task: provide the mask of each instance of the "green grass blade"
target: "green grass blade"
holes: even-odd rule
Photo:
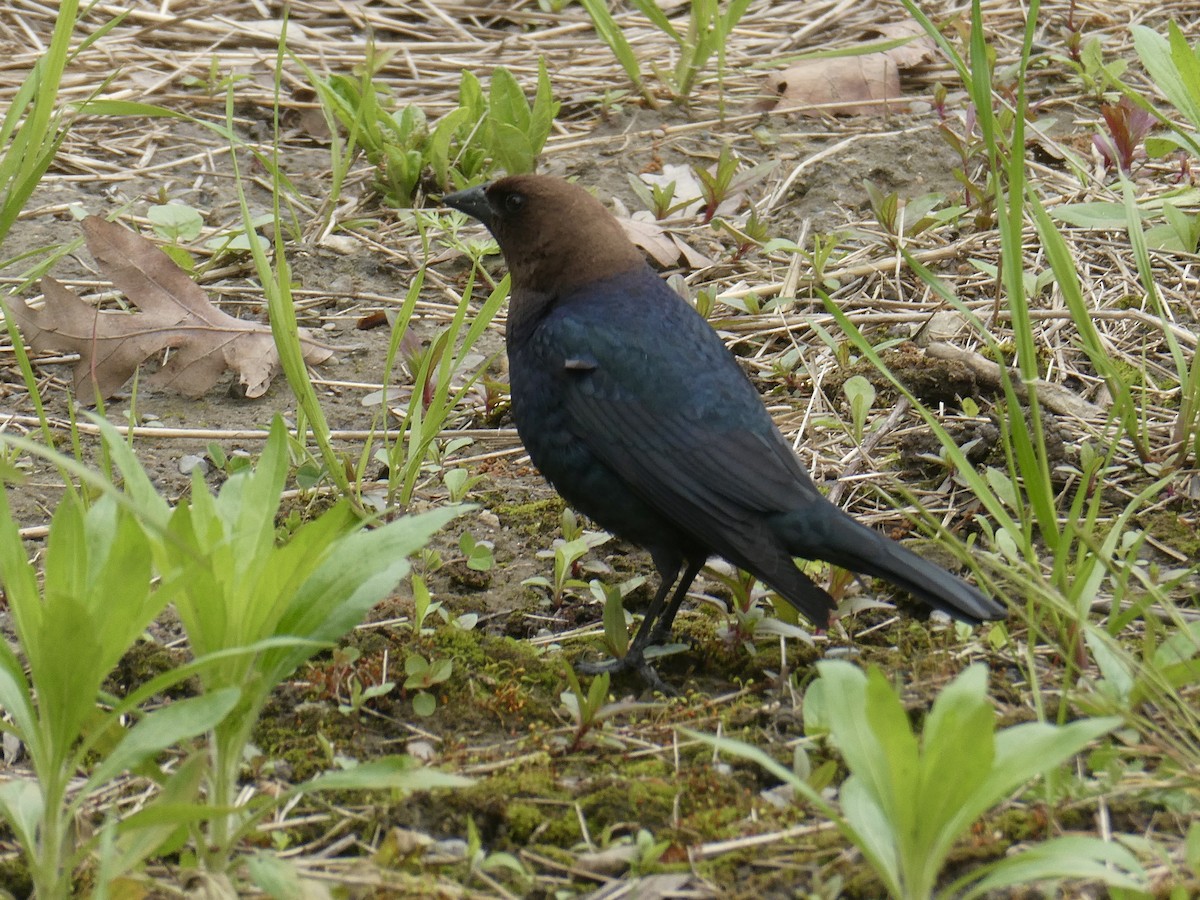
[[[639,61],[631,46],[608,10],[606,0],[578,0],[591,19],[597,34],[610,49],[630,79],[651,108],[657,108],[657,103],[643,80]]]

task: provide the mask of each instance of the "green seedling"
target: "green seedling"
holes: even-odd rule
[[[403,686],[408,691],[415,691],[412,698],[414,712],[423,717],[428,717],[436,711],[437,699],[430,693],[429,689],[448,680],[453,673],[453,661],[447,658],[427,659],[418,653],[412,653],[405,657],[405,667],[406,679]]]
[[[575,512],[569,507],[564,507],[560,516],[560,525],[564,541],[570,542],[581,538],[584,532],[582,523]]]
[[[491,541],[476,541],[470,533],[464,532],[459,541],[459,547],[467,564],[468,568],[478,571],[488,571],[492,569],[495,563],[493,553],[494,547]]]
[[[893,242],[899,239],[913,237],[931,228],[953,223],[966,211],[964,206],[953,206],[942,208],[946,195],[939,193],[930,193],[902,201],[896,192],[885,194],[872,182],[866,180],[864,184],[874,216]]]
[[[214,498],[198,475],[194,475],[191,504],[169,511],[146,477],[126,478],[127,490],[156,511],[168,538],[154,546],[152,555],[164,585],[174,591],[174,605],[196,657],[217,656],[237,648],[256,648],[206,668],[201,674],[203,689],[209,694],[236,688],[242,692],[232,712],[213,728],[209,741],[211,780],[207,800],[218,813],[197,842],[205,868],[222,872],[231,864],[234,847],[265,811],[238,807],[239,770],[257,718],[272,689],[314,653],[348,633],[409,569],[407,557],[426,543],[432,534],[459,511],[452,508],[406,517],[373,530],[365,530],[345,499],[317,518],[300,524],[283,544],[277,543],[275,521],[288,468],[288,439],[281,421],[276,420],[256,467],[229,478]],[[123,459],[132,460],[132,452],[122,445]]]
[[[568,664],[563,670],[568,689],[559,694],[563,708],[574,726],[575,730],[569,743],[564,746],[565,752],[576,752],[594,741],[616,748],[623,748],[623,744],[612,735],[603,733],[602,728],[609,719],[627,713],[658,708],[658,704],[634,702],[608,702],[610,679],[609,673],[600,673],[593,678],[587,691],[584,691],[574,670]]]
[[[412,623],[413,635],[420,635],[432,634],[434,629],[425,625],[431,615],[438,615],[444,623],[449,621],[449,614],[444,610],[440,601],[433,601],[424,579],[419,575],[413,574],[411,581],[413,594],[414,612]]]
[[[196,209],[181,203],[164,203],[148,207],[147,216],[156,235],[170,243],[160,247],[174,262],[186,271],[191,272],[195,269],[196,263],[195,258],[180,244],[197,239],[203,227],[203,218]]]
[[[252,466],[252,458],[248,453],[238,452],[227,454],[223,448],[215,442],[210,442],[206,449],[206,454],[214,467],[228,476],[247,470]]]
[[[1064,41],[1066,55],[1055,55],[1053,58],[1069,67],[1085,93],[1097,100],[1105,99],[1124,74],[1128,66],[1128,61],[1122,58],[1105,62],[1102,41],[1098,36],[1083,37],[1082,22],[1075,19],[1079,11],[1073,5],[1069,10]]]
[[[647,580],[645,576],[638,576],[616,585],[612,585],[593,579],[589,585],[593,596],[603,604],[603,629],[605,648],[613,658],[620,659],[626,655],[630,643],[628,623],[629,617],[624,608],[624,598]]]
[[[735,194],[742,192],[767,176],[774,167],[774,163],[764,163],[740,172],[740,162],[727,143],[722,148],[717,160],[711,167],[698,164],[693,166],[692,170],[700,185],[703,204],[701,218],[704,224],[710,223],[722,205]]]
[[[495,163],[509,174],[525,173],[534,171],[538,157],[549,135],[560,104],[553,101],[544,59],[539,59],[537,87],[533,103],[529,103],[514,76],[506,68],[498,67],[492,71],[487,121],[490,136],[489,154]]]
[[[693,166],[693,171],[701,185],[704,204],[701,221],[706,224],[712,220],[723,201],[728,197],[740,164],[739,160],[732,154],[729,145],[724,145],[712,171],[708,167],[701,165]]]
[[[443,475],[443,483],[447,490],[448,498],[451,503],[461,503],[473,487],[484,479],[482,475],[471,475],[466,468],[454,468],[445,471]],[[447,448],[443,451],[443,455],[454,451]]]
[[[717,216],[712,221],[712,226],[714,230],[727,232],[735,240],[736,245],[732,260],[736,261],[740,260],[755,249],[762,248],[769,240],[768,224],[760,219],[756,209],[752,207],[746,221],[740,225],[735,225],[730,220]]]
[[[386,679],[386,671],[377,683],[365,687],[357,671],[353,669],[354,665],[360,658],[362,652],[354,647],[346,647],[335,650],[335,661],[351,670],[348,680],[350,695],[349,701],[338,705],[339,712],[344,715],[358,714],[369,700],[388,695],[395,689],[395,682]]]
[[[408,504],[423,472],[436,461],[440,452],[438,440],[457,408],[488,367],[486,359],[465,377],[459,376],[477,356],[472,350],[507,296],[509,279],[502,280],[477,310],[473,310],[474,271],[464,290],[453,319],[428,349],[418,351],[413,358],[411,371],[416,387],[411,392],[401,425],[402,440],[389,440],[374,456],[387,467],[389,497],[397,498],[401,505]],[[385,363],[384,385],[388,384],[411,320],[424,278],[424,270],[420,270],[407,294],[394,326]],[[386,393],[382,398],[387,410]]]
[[[628,177],[628,181],[636,196],[654,215],[656,220],[661,220],[666,218],[678,209],[688,205],[691,201],[675,202],[676,182],[672,181],[662,184],[648,184],[637,176],[631,173]]]
[[[843,384],[843,390],[850,404],[852,421],[852,437],[856,443],[861,444],[864,438],[866,422],[874,403],[876,396],[876,390],[873,384],[866,378],[860,375],[854,375]]]
[[[707,320],[710,320],[716,308],[717,294],[715,287],[710,286],[702,288],[695,293],[695,308],[700,315]]]
[[[602,545],[611,539],[609,535],[601,533],[586,533],[583,537],[568,541],[556,540],[552,551],[539,551],[538,557],[552,556],[554,561],[553,581],[543,576],[533,576],[522,581],[523,585],[543,587],[549,589],[551,603],[556,608],[560,606],[568,592],[588,589],[588,583],[576,575],[576,569],[580,561],[592,548]]]
[[[115,841],[116,818],[95,829],[77,829],[86,804],[96,803],[99,792],[108,793],[125,771],[154,772],[163,792],[144,808],[143,820],[159,814],[164,805],[197,803],[203,755],[188,755],[173,775],[156,768],[153,760],[170,746],[184,743],[216,726],[238,702],[239,690],[228,688],[181,700],[147,715],[139,709],[151,696],[197,674],[193,664],[159,677],[126,698],[101,697],[101,685],[155,617],[176,595],[176,589],[156,581],[151,566],[153,538],[114,493],[102,497],[88,509],[74,492],[61,502],[50,524],[42,584],[27,557],[4,491],[0,493],[0,575],[20,654],[6,641],[0,642],[0,704],[7,713],[2,729],[22,743],[34,778],[12,773],[0,787],[0,811],[24,857],[38,898],[75,897],[74,875],[103,842]],[[158,850],[182,821],[168,812],[157,826],[131,824],[107,861],[108,878],[121,875]]]
[[[310,80],[330,118],[344,130],[349,148],[360,147],[376,170],[376,187],[384,202],[401,208],[421,205],[426,190],[445,191],[468,186],[499,168],[511,174],[533,171],[560,105],[553,100],[545,62],[539,60],[538,79],[532,104],[510,71],[503,67],[494,68],[486,97],[477,76],[465,69],[461,76],[458,106],[431,125],[421,107],[411,104],[394,109],[385,83],[376,77],[391,56],[371,46],[361,72],[357,76],[339,75],[323,78],[304,66]]]

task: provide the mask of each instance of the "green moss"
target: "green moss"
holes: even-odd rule
[[[560,498],[550,498],[517,504],[507,503],[501,498],[496,498],[496,502],[490,502],[491,498],[484,496],[484,504],[499,517],[504,525],[528,536],[534,536],[550,534],[558,531],[560,518],[565,505]]]
[[[33,885],[24,858],[19,855],[6,859],[0,859],[0,890],[6,891],[11,897],[26,897],[32,895]]]
[[[294,696],[284,697],[277,693],[267,705],[255,726],[253,741],[266,759],[274,763],[283,762],[290,770],[287,779],[295,783],[312,777],[327,769],[329,744],[343,747],[361,745],[361,728],[356,717],[341,715],[331,703],[298,703]]]
[[[603,829],[616,824],[632,822],[655,833],[671,824],[675,799],[680,790],[680,785],[660,778],[637,780],[621,777],[608,780],[579,801],[591,828]]]
[[[1176,512],[1169,509],[1159,508],[1138,516],[1138,523],[1154,538],[1169,547],[1192,559],[1200,558],[1200,531],[1186,521]]]

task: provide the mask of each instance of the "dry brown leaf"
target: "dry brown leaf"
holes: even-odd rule
[[[640,219],[620,217],[619,221],[629,239],[653,258],[660,266],[667,267],[675,264],[680,255],[678,247],[657,223]]]
[[[783,71],[768,75],[767,87],[775,96],[774,103],[768,102],[767,107],[783,110],[793,109],[808,115],[863,115],[878,114],[888,108],[895,108],[901,97],[900,71],[933,59],[936,48],[915,23],[900,23],[875,27],[873,33],[886,40],[911,37],[915,39],[886,51],[853,56],[806,60],[794,64]],[[869,43],[878,43],[878,38],[872,37]]]
[[[917,65],[933,61],[938,53],[936,45],[919,24],[912,20],[876,25],[872,30],[886,40],[913,38],[904,44],[883,52],[892,59],[901,70],[911,68]]]
[[[618,216],[618,220],[629,239],[648,254],[662,267],[669,267],[677,264],[681,258],[690,269],[706,268],[714,263],[711,259],[676,236],[669,233],[660,225],[651,218],[649,213],[635,213],[633,217]]]
[[[74,369],[75,395],[88,403],[97,391],[104,399],[115,394],[133,374],[139,364],[156,353],[170,351],[164,364],[149,380],[151,386],[197,397],[211,389],[226,369],[236,371],[246,398],[263,396],[281,365],[269,326],[236,318],[215,307],[191,278],[151,242],[123,226],[92,216],[82,222],[90,252],[113,283],[141,312],[137,314],[96,309],[51,277],[41,279],[46,305],[35,311],[18,298],[11,298],[11,310],[29,345],[37,351],[76,351],[81,357]],[[333,350],[316,342],[302,329],[301,338],[305,362],[316,365],[329,359]]]

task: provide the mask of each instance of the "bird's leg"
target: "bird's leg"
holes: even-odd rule
[[[683,575],[668,606],[655,622],[652,630],[648,634],[644,646],[651,646],[665,643],[670,640],[672,624],[685,597],[696,577],[706,561],[706,557],[698,559],[689,559]],[[639,631],[634,643],[640,638],[645,627],[643,622],[643,629]]]
[[[623,657],[599,662],[577,662],[574,667],[583,674],[615,673],[632,670],[637,671],[651,688],[667,692],[667,688],[644,657],[644,650],[647,645],[656,622],[663,613],[667,595],[677,579],[682,564],[679,559],[655,559],[661,578],[660,587],[650,605],[627,652]],[[677,607],[676,598],[672,598],[671,608]],[[690,579],[685,579],[685,592]]]

